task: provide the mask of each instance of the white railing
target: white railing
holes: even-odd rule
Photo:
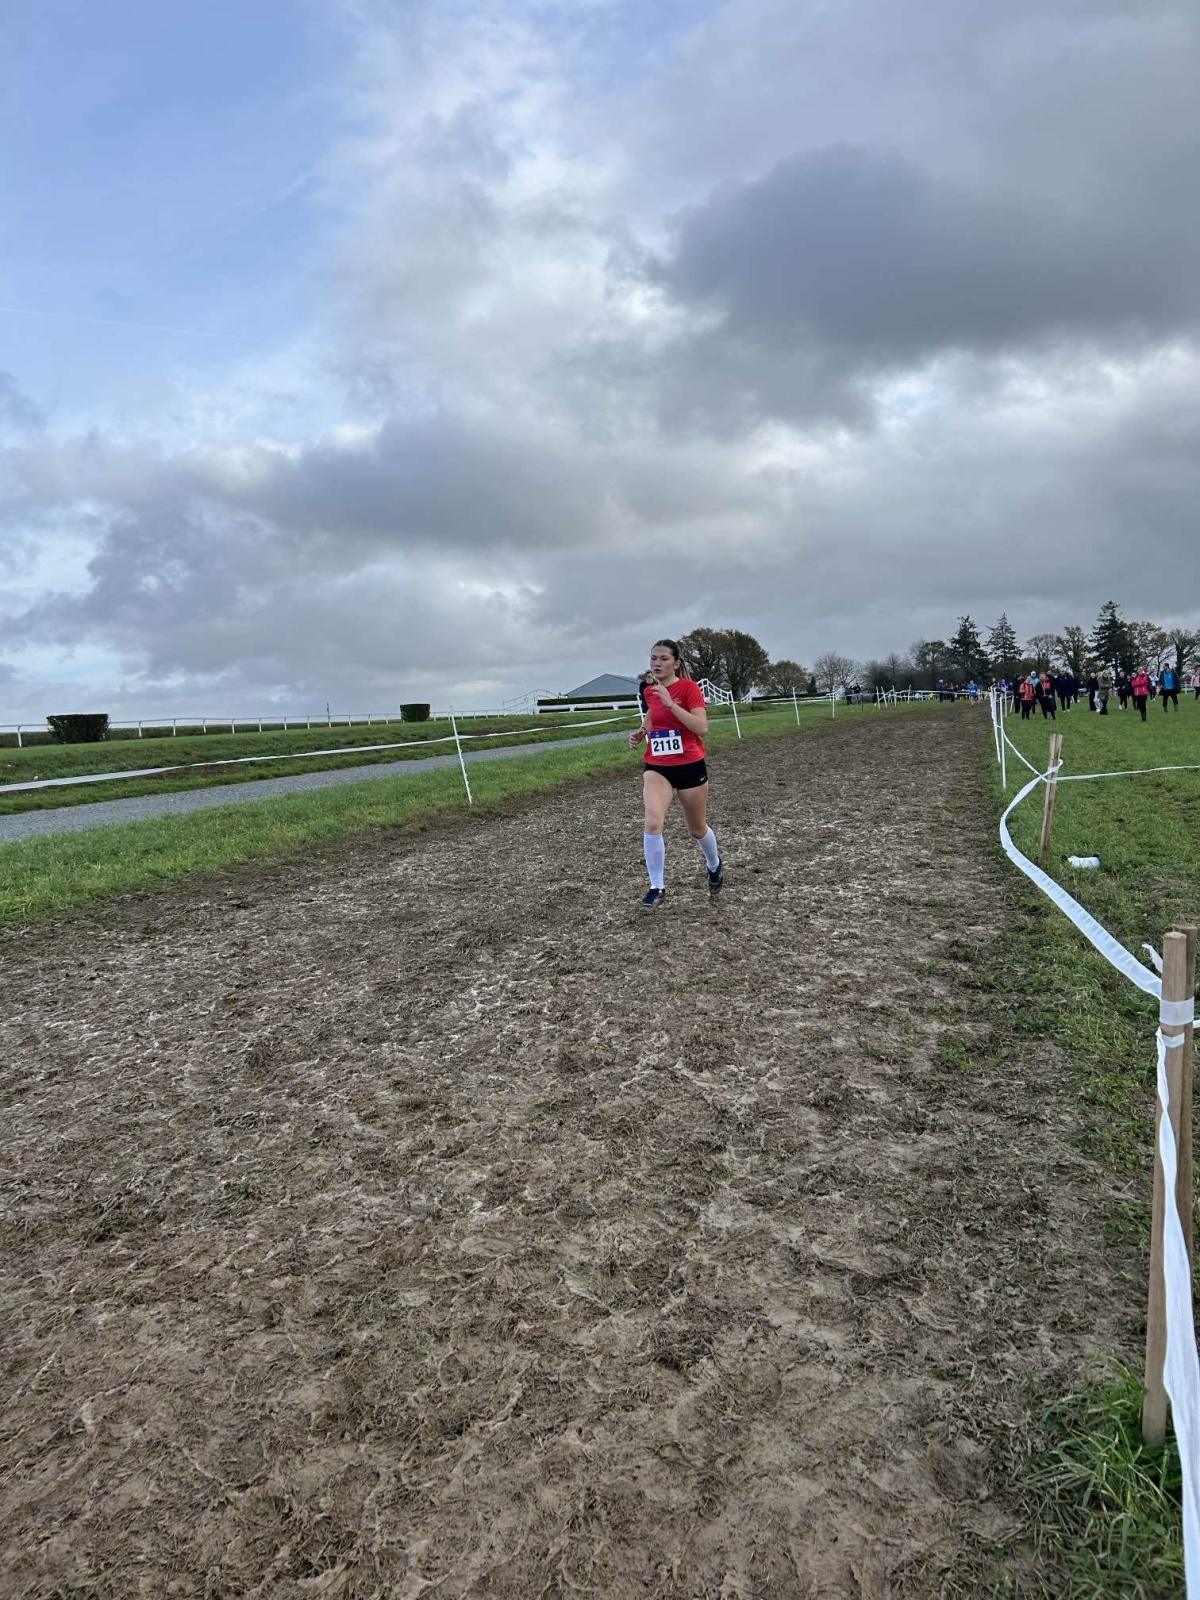
[[[136,730],[136,737],[178,736],[181,730],[187,735],[197,731],[203,734],[226,730],[233,735],[239,732],[291,731],[299,728],[392,725],[401,723],[398,707],[393,713],[355,714],[325,712],[306,714],[265,713],[257,716],[202,715],[198,714],[120,719],[109,719],[108,730]],[[26,734],[51,734],[48,722],[43,721],[0,724],[0,734],[15,733],[17,748],[23,748]],[[466,711],[458,715],[473,719],[509,716],[514,714],[511,708]],[[595,709],[594,703],[579,709]]]
[[[591,699],[550,704],[535,703],[530,709],[533,714],[546,715],[598,710],[640,710],[640,702],[636,696],[617,697],[600,700]],[[466,716],[482,715],[496,713],[462,713]]]

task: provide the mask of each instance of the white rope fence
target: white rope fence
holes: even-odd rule
[[[1039,888],[1106,960],[1141,991],[1158,1000],[1156,1142],[1149,1292],[1143,1436],[1151,1445],[1163,1442],[1168,1397],[1182,1468],[1182,1517],[1187,1600],[1200,1600],[1200,1361],[1197,1357],[1190,1252],[1192,1206],[1191,1107],[1195,1006],[1195,938],[1177,930],[1165,936],[1163,957],[1145,944],[1152,967],[1145,966],[1067,891],[1014,845],[1008,825],[1011,814],[1042,784],[1048,791],[1042,850],[1047,844],[1053,792],[1057,782],[1095,780],[1163,772],[1200,771],[1200,765],[1131,769],[1112,772],[1060,775],[1061,758],[1039,772],[1005,734],[1001,698],[992,692],[992,711],[998,758],[1010,747],[1034,774],[1005,807],[999,826],[1000,842],[1008,859]]]
[[[448,735],[417,740],[257,755],[31,781],[0,786],[0,794],[87,783],[96,783],[264,762],[292,761],[322,757],[350,755],[419,748],[451,743],[459,747],[461,741],[572,733],[576,730],[629,721],[627,715],[552,726],[468,732],[459,731],[452,715],[452,732]]]

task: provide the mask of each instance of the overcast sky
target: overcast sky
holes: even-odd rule
[[[775,658],[881,654],[1007,612],[1021,636],[1092,621],[1110,597],[1131,617],[1200,627],[1200,11],[1193,0],[732,0],[202,0],[8,0],[0,40],[0,723],[82,708],[122,715],[264,709],[382,711],[407,698],[478,707],[640,666],[650,641],[701,624],[750,630]]]

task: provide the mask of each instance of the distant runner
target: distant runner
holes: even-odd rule
[[[710,893],[719,893],[723,886],[723,870],[715,835],[707,822],[708,776],[703,742],[708,726],[707,711],[700,685],[682,675],[682,661],[676,641],[666,639],[655,642],[650,654],[651,682],[646,691],[647,710],[642,725],[628,737],[631,749],[646,740],[643,781],[644,819],[644,856],[651,886],[641,903],[645,910],[657,909],[664,901],[665,849],[662,831],[668,810],[677,794],[691,833],[706,860]]]

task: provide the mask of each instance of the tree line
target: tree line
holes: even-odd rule
[[[907,652],[861,661],[830,651],[817,657],[811,669],[792,659],[773,660],[755,636],[737,629],[697,627],[679,640],[686,672],[693,679],[707,678],[741,699],[754,692],[769,695],[825,693],[858,685],[872,694],[876,688],[931,689],[939,682],[985,682],[999,678],[1014,679],[1030,672],[1067,671],[1080,680],[1105,666],[1128,675],[1143,664],[1153,668],[1169,661],[1181,678],[1187,665],[1200,661],[1200,635],[1178,627],[1167,630],[1152,622],[1125,619],[1115,601],[1104,603],[1091,630],[1072,623],[1060,633],[1035,633],[1022,644],[1006,612],[983,634],[969,614],[959,618],[956,632],[948,639],[916,639]]]

